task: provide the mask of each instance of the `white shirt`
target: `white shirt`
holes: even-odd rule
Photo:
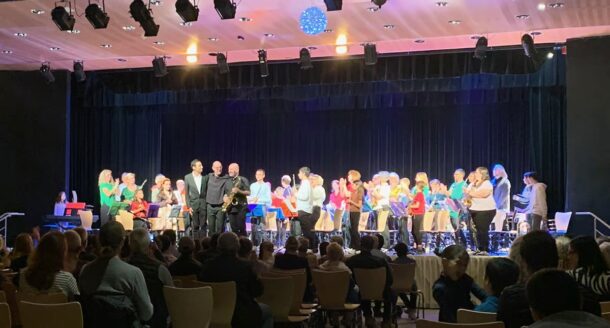
[[[495,210],[496,206],[495,201],[493,197],[493,187],[490,181],[486,179],[480,186],[476,187],[473,184],[470,188],[475,191],[488,190],[490,194],[484,198],[472,197],[472,204],[470,210],[478,211],[482,211]]]
[[[326,196],[324,187],[320,186],[317,186],[313,188],[312,197],[312,205],[315,206],[322,207],[322,205],[325,200]]]
[[[193,175],[193,178],[197,188],[197,190],[200,194],[202,190],[201,191],[202,179],[202,175],[198,175],[198,176]]]
[[[382,184],[378,186],[377,185],[376,192],[381,197],[377,199],[377,204],[376,209],[381,209],[382,207],[386,207],[390,205],[390,196],[391,188],[389,184]]]
[[[303,211],[310,214],[312,213],[312,209],[311,190],[309,179],[301,180],[301,184],[296,196],[296,203],[298,211]]]

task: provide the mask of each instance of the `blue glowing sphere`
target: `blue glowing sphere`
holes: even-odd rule
[[[309,7],[302,12],[300,16],[300,27],[303,32],[310,35],[316,35],[323,32],[326,28],[327,24],[327,19],[326,15],[324,11],[317,7]]]

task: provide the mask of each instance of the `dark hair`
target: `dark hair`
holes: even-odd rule
[[[318,249],[319,247],[319,252],[320,256],[325,256],[326,254],[326,248],[329,244],[330,243],[325,241],[320,243]]]
[[[465,248],[463,246],[459,245],[451,245],[447,247],[441,252],[436,254],[439,256],[445,259],[452,261],[461,260],[465,260],[469,261],[469,255]]]
[[[297,251],[299,246],[299,243],[296,237],[292,236],[288,237],[285,243],[285,250],[288,251]]]
[[[570,241],[570,249],[578,254],[578,262],[577,267],[586,269],[588,273],[594,275],[601,274],[607,271],[607,266],[603,256],[599,247],[595,240],[592,236],[579,236]]]
[[[163,231],[163,235],[168,237],[172,246],[176,244],[177,235],[175,230],[171,229],[167,229]]]
[[[394,250],[395,250],[397,256],[400,257],[406,256],[408,253],[408,247],[405,243],[401,242],[399,242],[394,246]]]
[[[532,171],[530,172],[528,172],[524,173],[523,177],[526,178],[530,178],[536,181],[539,181],[538,174],[536,172]]]
[[[105,224],[100,228],[99,237],[98,237],[100,245],[99,256],[103,258],[109,258],[113,257],[116,253],[122,246],[125,236],[125,232],[124,228],[122,224],[116,221],[112,221]]]
[[[66,200],[63,201],[64,203],[67,202],[67,196],[65,192],[64,191],[60,191],[57,196],[55,200],[55,203],[59,203],[62,202],[61,198],[62,194],[66,195]]]
[[[556,268],[558,265],[558,254],[555,240],[546,232],[541,230],[533,231],[523,236],[520,248],[520,254],[524,262],[527,265],[527,269],[530,274],[545,268]]]
[[[342,247],[344,246],[344,241],[343,237],[336,235],[334,237],[333,235],[330,239],[331,242],[334,242],[338,244]]]
[[[194,240],[188,236],[182,236],[179,242],[178,251],[179,251],[181,255],[191,255],[196,249],[196,245]]]
[[[515,284],[518,280],[520,272],[517,264],[508,258],[493,258],[487,263],[486,267],[485,276],[489,282],[494,296],[499,297],[505,287]]]
[[[15,240],[14,247],[11,253],[11,259],[14,259],[18,257],[25,256],[29,256],[34,250],[32,236],[28,233],[20,233]]]
[[[190,164],[191,168],[194,168],[198,162],[202,162],[198,159],[193,159]]]
[[[29,259],[28,267],[25,272],[25,278],[28,284],[41,291],[45,291],[51,288],[54,282],[56,273],[63,269],[65,253],[67,247],[64,234],[58,231],[51,231],[42,237],[37,248]]]
[[[213,233],[210,239],[210,249],[217,249],[218,247],[218,240],[220,236],[220,233]]]
[[[259,247],[259,259],[261,259],[262,261],[263,255],[265,250],[273,252],[274,248],[274,244],[271,242],[266,240],[262,242],[261,243]]]
[[[164,235],[159,235],[155,238],[155,242],[156,242],[161,252],[165,252],[170,249],[171,243],[170,238],[166,235],[162,234]]]
[[[375,238],[372,236],[368,235],[361,237],[361,249],[364,251],[371,251],[374,247],[375,242]]]
[[[299,237],[298,240],[298,251],[301,252],[307,252],[310,246],[310,242],[308,238],[304,237]]]
[[[383,246],[385,241],[384,237],[380,234],[376,234],[377,242],[377,249],[382,249]]]
[[[539,271],[532,276],[527,283],[526,289],[529,306],[540,315],[544,317],[560,312],[567,311],[579,311],[582,307],[582,303],[580,291],[578,283],[566,272],[556,269],[545,269]]]
[[[310,168],[308,167],[302,167],[298,170],[301,172],[307,177],[309,177],[309,176],[311,172]]]
[[[212,248],[211,245],[211,238],[209,237],[205,237],[200,240],[200,247],[202,251],[204,251]]]
[[[239,247],[237,253],[239,257],[245,258],[249,256],[252,251],[253,247],[253,245],[252,241],[248,238],[244,236],[243,236],[239,238]]]

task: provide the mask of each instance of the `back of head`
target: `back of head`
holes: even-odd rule
[[[238,256],[242,258],[247,258],[251,253],[253,248],[253,244],[251,240],[248,238],[244,236],[243,236],[239,238],[239,243]]]
[[[558,255],[555,241],[547,232],[539,230],[540,231],[532,231],[524,236],[520,245],[520,254],[527,273],[530,275],[544,268],[556,268],[558,264]]]
[[[99,252],[100,258],[109,258],[117,254],[117,252],[121,249],[122,245],[125,235],[125,231],[123,226],[120,222],[112,221],[103,225],[100,229],[99,235],[98,239],[101,247]]]
[[[342,247],[344,246],[344,241],[342,237],[340,236],[333,236],[330,238],[330,242],[334,242],[338,244]]]
[[[210,240],[210,248],[213,249],[217,249],[218,245],[218,240],[220,236],[220,233],[213,233]]]
[[[308,251],[310,244],[310,242],[308,238],[304,237],[299,237],[298,240],[299,245],[298,247],[298,251],[302,253],[306,253]]]
[[[79,254],[82,249],[82,244],[81,239],[78,233],[72,230],[69,230],[64,233],[64,238],[65,236],[67,246],[67,250],[69,254]]]
[[[583,268],[592,274],[600,274],[607,271],[607,267],[599,246],[592,236],[580,236],[571,240],[570,243],[569,248],[578,255],[578,259],[577,268]]]
[[[64,258],[66,251],[66,241],[64,235],[58,231],[51,231],[44,235],[41,239],[37,249],[29,259],[28,266],[25,273],[25,277],[28,284],[40,290],[48,290],[53,284],[56,273],[63,269],[64,263]]]
[[[177,235],[175,230],[171,229],[165,229],[162,234],[168,237],[171,244],[171,245],[175,245],[177,239]]]
[[[376,248],[381,250],[385,242],[384,236],[380,234],[376,234],[377,243],[376,244]]]
[[[329,244],[329,242],[321,242],[319,245],[319,252],[320,256],[325,256],[327,253],[326,249]]]
[[[133,230],[129,237],[129,245],[132,253],[140,253],[147,254],[150,244],[149,233],[146,229],[142,228],[138,228]]]
[[[527,297],[534,319],[537,320],[553,314],[565,311],[578,311],[582,309],[582,303],[581,296],[578,284],[570,275],[563,271],[555,269],[542,269],[532,275],[526,285]]]
[[[437,254],[439,256],[444,259],[446,259],[450,261],[455,261],[462,260],[469,261],[469,255],[467,251],[463,246],[459,245],[451,245],[447,247],[443,250],[443,251]]]
[[[339,244],[332,242],[326,247],[326,251],[327,259],[330,261],[342,261],[344,256],[343,249]]]
[[[218,238],[218,250],[222,253],[228,255],[236,255],[239,248],[239,238],[235,233],[231,232],[223,232]]]
[[[402,242],[398,242],[394,247],[395,252],[398,257],[402,257],[406,256],[408,252],[408,248],[406,244]]]
[[[375,247],[375,243],[376,241],[374,236],[366,235],[361,238],[361,250],[370,252]]]
[[[517,283],[520,274],[518,264],[507,258],[492,258],[486,266],[485,276],[492,288],[493,295],[499,297],[504,288]]]
[[[171,246],[171,242],[170,238],[166,235],[160,235],[155,238],[155,242],[158,244],[161,251],[161,252],[165,252],[169,250]]]
[[[295,252],[298,250],[299,244],[299,243],[296,237],[292,236],[288,237],[285,244],[285,248],[287,252]]]
[[[84,248],[87,246],[88,236],[87,230],[81,227],[77,227],[72,230],[74,231],[80,235],[82,246]]]
[[[200,240],[201,250],[204,251],[205,251],[211,248],[211,238],[209,237],[205,237]]]
[[[15,240],[15,244],[13,250],[13,254],[12,258],[14,258],[26,255],[30,255],[34,249],[32,237],[29,233],[20,233]]]
[[[259,247],[259,259],[263,259],[265,253],[269,253],[273,254],[274,250],[274,244],[271,242],[267,240],[266,240],[262,242],[261,243]]]
[[[555,239],[558,255],[558,268],[566,270],[568,269],[568,257],[569,245],[571,241],[570,237],[564,236],[560,236]]]
[[[194,240],[187,236],[183,236],[179,241],[178,246],[178,251],[183,255],[191,255],[195,250],[196,246]]]

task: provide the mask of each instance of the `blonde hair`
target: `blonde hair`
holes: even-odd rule
[[[563,270],[568,270],[568,254],[569,246],[571,239],[565,236],[561,236],[555,239],[559,259],[558,264],[558,269]]]
[[[108,175],[111,175],[112,171],[108,169],[105,169],[101,171],[98,177],[98,185],[102,184],[103,183],[107,183],[111,182],[111,178],[107,178]]]
[[[348,172],[348,176],[352,176],[356,181],[359,180],[361,180],[361,175],[359,171],[355,170],[349,170]]]
[[[344,254],[343,249],[339,244],[335,242],[331,242],[326,248],[326,255],[328,260],[331,261],[339,261],[343,260]]]
[[[485,167],[479,167],[475,170],[478,172],[482,175],[483,181],[488,180],[490,180],[489,170]]]
[[[425,185],[428,185],[429,183],[428,177],[426,172],[417,172],[416,175],[415,179],[416,183],[420,181],[425,183]]]

